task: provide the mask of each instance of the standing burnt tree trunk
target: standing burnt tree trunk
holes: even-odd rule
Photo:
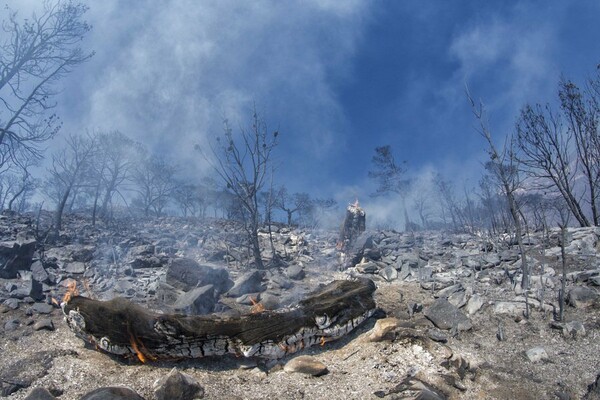
[[[521,256],[522,270],[523,278],[522,276],[521,286],[526,292],[530,287],[530,269],[528,264],[522,236],[523,233],[520,207],[516,199],[516,192],[521,187],[514,147],[513,139],[509,138],[507,142],[499,152],[494,143],[487,123],[485,119],[485,114],[483,104],[476,104],[467,91],[467,96],[472,108],[474,114],[479,123],[479,127],[478,131],[487,142],[489,147],[488,152],[491,160],[486,164],[486,167],[497,181],[503,193],[506,197],[510,214],[514,223],[516,237]]]
[[[259,194],[267,182],[270,166],[272,153],[278,142],[278,132],[269,133],[265,122],[254,109],[250,129],[240,127],[239,136],[235,136],[227,120],[224,121],[224,133],[222,137],[217,137],[216,144],[212,148],[213,160],[209,159],[205,153],[203,153],[223,181],[228,191],[232,193],[241,206],[243,211],[241,216],[250,245],[256,268],[264,269],[261,253],[261,248],[258,233],[260,222]]]

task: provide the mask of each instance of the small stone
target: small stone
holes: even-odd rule
[[[543,347],[538,346],[530,349],[526,351],[526,355],[530,362],[538,362],[543,360],[547,360],[549,358],[548,355]]]
[[[57,398],[50,393],[47,389],[39,387],[37,387],[32,390],[27,396],[24,400],[56,400]]]
[[[8,332],[16,330],[19,326],[20,321],[18,319],[12,318],[5,322],[4,327],[5,332]]]
[[[49,281],[49,276],[42,264],[39,260],[32,263],[31,268],[32,278],[37,281],[41,283],[48,283]]]
[[[380,271],[380,275],[387,281],[390,282],[397,279],[398,277],[398,272],[393,266],[389,265],[388,265]]]
[[[54,309],[55,308],[51,305],[46,303],[39,303],[39,302],[32,305],[31,309],[32,311],[39,314],[50,314]]]
[[[72,262],[68,263],[65,269],[66,272],[72,274],[82,274],[86,271],[86,267],[85,263],[81,262]]]
[[[468,301],[465,307],[465,311],[466,311],[468,315],[473,315],[478,311],[480,310],[484,303],[484,301],[482,297],[478,294],[473,294]]]
[[[79,399],[82,400],[146,400],[131,389],[126,387],[102,387],[89,392]]]
[[[366,274],[374,274],[378,272],[379,268],[375,263],[371,261],[366,261],[368,262],[358,264],[356,265],[356,269],[359,273]]]
[[[33,325],[33,329],[36,331],[45,330],[52,331],[55,329],[53,323],[54,322],[50,319],[41,319]]]
[[[293,280],[300,280],[304,279],[306,274],[305,273],[304,269],[299,265],[292,265],[287,268],[285,272],[288,277]]]
[[[448,340],[448,336],[443,332],[437,329],[428,329],[427,332],[428,337],[432,340],[436,342],[442,343],[446,343]]]
[[[377,342],[387,340],[395,340],[395,331],[400,325],[400,321],[396,318],[385,318],[377,320],[369,336],[369,341],[373,342]]]
[[[174,399],[183,400],[190,400],[199,399],[204,397],[204,389],[194,378],[187,374],[180,372],[175,368],[173,368],[168,375],[157,380],[153,386],[155,396],[157,400],[170,400]]]
[[[328,370],[326,366],[321,362],[310,356],[298,356],[288,361],[284,367],[284,371],[290,373],[301,373],[310,375],[315,376],[321,376],[327,374]]]
[[[19,306],[19,302],[18,300],[13,298],[8,298],[10,299],[6,299],[2,304],[8,309],[12,310],[16,310]]]

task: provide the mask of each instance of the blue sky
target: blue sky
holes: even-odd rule
[[[391,144],[398,160],[407,160],[410,173],[419,183],[415,190],[428,189],[430,177],[439,170],[460,188],[476,186],[486,145],[474,130],[475,124],[464,94],[465,83],[488,107],[492,130],[499,140],[512,130],[517,113],[526,102],[555,102],[557,82],[561,74],[580,83],[595,72],[600,59],[600,2],[592,0],[572,1],[341,1],[331,0],[281,1],[107,0],[90,2],[87,20],[94,26],[84,45],[97,52],[94,58],[64,79],[58,110],[65,124],[62,134],[90,129],[103,130],[117,129],[179,163],[193,177],[207,173],[207,164],[193,149],[194,144],[204,145],[220,132],[223,115],[235,124],[247,124],[253,103],[263,112],[270,127],[281,132],[276,181],[287,185],[291,191],[304,191],[350,203],[355,195],[383,211],[382,201],[367,198],[374,188],[367,175],[375,146]],[[8,1],[25,16],[40,5],[37,0]],[[395,208],[381,213],[398,213]]]

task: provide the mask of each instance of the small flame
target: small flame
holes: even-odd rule
[[[77,282],[74,280],[69,280],[67,283],[67,291],[64,296],[62,300],[62,302],[67,303],[74,297],[79,295],[79,292],[77,288]]]
[[[146,363],[147,360],[145,356],[140,350],[134,336],[132,335],[130,335],[130,343],[132,347],[135,352],[137,357],[141,363]]]
[[[265,306],[261,303],[256,300],[250,296],[249,298],[252,303],[251,312],[253,314],[260,313],[265,311]]]
[[[326,341],[324,336],[322,336],[320,340],[320,345],[323,346],[325,345]]]
[[[149,359],[153,361],[157,361],[157,357],[153,356],[145,347],[142,342],[138,339],[129,331],[130,340],[130,344],[136,355],[138,359],[141,363],[146,363]]]

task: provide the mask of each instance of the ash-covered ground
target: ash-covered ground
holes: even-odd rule
[[[154,382],[176,369],[200,384],[205,399],[397,399],[401,398],[500,399],[560,399],[599,398],[600,389],[594,383],[600,370],[599,334],[600,228],[570,228],[566,245],[567,291],[564,321],[556,321],[562,270],[560,231],[533,233],[525,238],[532,269],[531,290],[524,294],[520,288],[520,256],[511,237],[490,237],[432,232],[365,231],[344,256],[336,248],[338,232],[302,230],[281,226],[272,228],[273,245],[278,257],[273,261],[268,230],[261,232],[267,270],[253,270],[241,227],[232,221],[165,218],[146,222],[128,221],[105,227],[91,225],[89,219],[70,217],[57,243],[50,245],[36,238],[45,226],[31,217],[6,214],[0,217],[2,276],[0,280],[0,383],[3,397],[24,400],[36,388],[44,388],[58,399],[78,399],[94,389],[111,386],[127,386],[147,400],[157,398]],[[120,296],[159,312],[195,314],[224,313],[231,316],[290,307],[321,286],[336,280],[368,277],[376,283],[375,301],[381,312],[338,341],[313,346],[279,360],[227,357],[141,363],[136,357],[118,358],[85,346],[68,328],[54,299],[59,302],[74,280],[82,296],[105,300]]]

